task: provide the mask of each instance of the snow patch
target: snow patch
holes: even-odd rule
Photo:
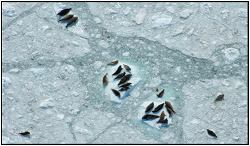
[[[109,8],[105,8],[104,10],[105,10],[104,14],[106,15],[109,14],[116,14],[117,12]]]
[[[9,73],[13,74],[17,74],[21,71],[20,70],[19,68],[13,68],[15,69],[11,69],[9,72]]]
[[[123,14],[126,15],[128,15],[130,12],[131,8],[129,7],[128,7],[124,10]]]
[[[93,20],[94,20],[96,24],[101,24],[102,22],[102,20],[98,17],[94,17]]]
[[[60,120],[64,119],[64,114],[58,114],[57,116]]]
[[[48,30],[49,28],[49,26],[45,25],[47,26],[42,26],[42,29],[44,32]]]
[[[132,23],[126,21],[122,21],[121,23],[120,21],[120,26],[123,26],[128,27],[132,26]]]
[[[172,14],[174,14],[174,9],[172,7],[168,7],[167,10],[169,12]]]
[[[50,99],[47,99],[41,102],[40,107],[41,108],[45,109],[50,107],[54,107],[54,103],[52,98],[48,98]]]
[[[129,56],[129,52],[126,52],[121,55],[125,56]]]
[[[189,9],[187,9],[183,10],[180,14],[180,18],[187,19],[193,12],[193,11]]]
[[[174,37],[179,35],[183,33],[184,27],[185,26],[178,26],[180,27],[176,28],[174,33],[173,34]]]
[[[172,22],[172,17],[170,16],[163,15],[159,15],[157,16],[153,16],[152,19],[152,28],[154,29],[163,28],[167,28],[167,27],[171,26]]]
[[[232,62],[240,56],[240,54],[238,50],[239,49],[232,48],[228,48],[223,50],[222,49],[223,56],[225,59],[225,63],[228,64],[232,63]]]
[[[73,45],[78,47],[80,45],[75,41],[71,41],[71,42]]]
[[[103,40],[102,39],[99,43],[99,45],[106,49],[107,48],[110,46],[109,43]]]
[[[76,70],[72,65],[68,65],[65,67],[65,71],[69,73],[70,74]]]
[[[99,68],[104,64],[100,61],[95,61],[94,65],[94,69],[95,67],[97,69]]]
[[[132,20],[136,22],[137,25],[142,24],[145,18],[147,13],[146,9],[140,9],[136,16],[135,16]]]

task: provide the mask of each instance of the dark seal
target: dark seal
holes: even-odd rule
[[[73,17],[71,18],[70,18],[66,26],[66,28],[70,25],[78,20],[78,17]]]
[[[128,81],[132,75],[133,74],[128,74],[126,75],[122,78],[118,84],[119,85],[124,83]]]
[[[162,110],[162,108],[164,104],[165,103],[163,103],[159,105],[151,112],[158,112],[161,108]]]
[[[63,16],[69,13],[72,8],[67,8],[69,9],[64,9],[60,11],[57,15]]]
[[[146,120],[158,118],[160,116],[149,114],[147,114],[143,116],[142,119],[146,119]]]
[[[146,108],[145,112],[149,112],[154,106],[154,102],[153,102],[149,104]]]

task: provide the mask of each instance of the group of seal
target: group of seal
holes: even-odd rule
[[[164,111],[163,110],[160,116],[151,114],[147,114],[142,117],[142,119],[148,120],[151,119],[155,119],[159,117],[160,117],[158,121],[155,123],[159,124],[158,123],[168,124],[168,119],[166,118],[165,120],[164,118],[166,115]],[[150,103],[146,108],[145,113],[147,113],[151,111],[151,109],[153,113],[155,113],[159,111],[163,108],[164,104],[164,103],[160,104],[156,107],[153,110],[154,104],[154,102]],[[169,114],[169,117],[172,116],[173,113],[176,113],[173,108],[172,104],[170,102],[166,101],[165,100],[165,106]]]
[[[128,91],[126,90],[130,89],[129,85],[133,83],[127,82],[130,78],[131,78],[132,74],[126,74],[126,72],[120,73],[122,70],[123,69],[121,65],[117,68],[117,70],[111,75],[117,75],[114,79],[114,80],[119,79],[121,79],[119,83],[118,84],[119,88],[122,88],[118,91],[119,90],[111,89],[116,96],[121,97],[121,95],[119,91]],[[104,86],[108,84],[109,80],[108,82],[108,73],[106,73],[106,74],[103,78],[103,84]],[[115,65],[120,61],[118,60],[114,61],[106,64],[109,65]],[[129,71],[132,69],[127,65],[123,64],[124,68]],[[122,84],[124,85],[121,85]]]
[[[69,20],[66,26],[66,28],[70,25],[78,20],[78,17],[74,17],[73,18],[74,14],[70,14],[68,15],[65,14],[68,14],[72,8],[67,8],[69,9],[64,9],[60,11],[57,15],[64,16],[64,17],[63,17],[59,20],[58,21],[58,22],[63,21]],[[65,17],[64,14],[65,15],[67,15]]]

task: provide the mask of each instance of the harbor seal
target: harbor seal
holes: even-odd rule
[[[154,102],[153,102],[147,106],[145,112],[149,112],[154,106]]]
[[[123,68],[122,69],[121,64],[116,71],[116,72],[111,75],[114,75],[119,74]]]
[[[212,131],[208,129],[207,130],[208,134],[217,138],[217,135]]]
[[[131,84],[133,83],[128,82],[118,87],[125,87],[130,85]]]
[[[146,119],[146,120],[158,118],[160,116],[149,114],[147,114],[143,116],[142,119]]]
[[[19,133],[19,134],[24,135],[29,135],[31,133],[28,131],[23,132]]]
[[[109,65],[116,65],[117,64],[119,60],[114,61],[106,64]]]
[[[108,73],[106,73],[106,74],[103,78],[103,85],[107,85],[108,83],[108,75],[107,77]]]
[[[158,112],[161,108],[162,110],[162,108],[164,104],[165,103],[163,103],[159,105],[151,112]]]
[[[160,116],[160,118],[156,123],[162,122],[160,121],[164,120],[165,115],[166,116],[164,112],[163,110]]]
[[[133,74],[128,74],[123,77],[122,78],[118,84],[119,85],[124,83],[128,81],[132,75]]]
[[[123,75],[124,77],[126,73],[124,72],[120,74],[115,78],[113,79],[118,79],[123,77]]]
[[[111,89],[116,96],[121,97],[121,96],[120,92],[114,89]]]
[[[123,64],[126,70],[130,71],[132,69],[127,65]]]
[[[64,9],[60,11],[57,15],[63,16],[69,13],[69,11],[73,8],[67,8],[69,9]]]
[[[78,17],[73,17],[71,18],[70,18],[66,26],[66,28],[70,25],[78,20]]]
[[[70,15],[67,15],[63,17],[59,20],[58,21],[58,22],[68,20],[74,16],[73,14],[68,14]]]
[[[173,111],[167,107],[166,107],[168,114],[169,112],[169,117],[171,117],[173,113]]]
[[[171,110],[175,113],[176,113],[173,108],[172,104],[170,102],[166,101],[165,100],[165,104],[166,108],[172,109]]]
[[[169,124],[168,123],[168,119],[167,118],[165,119],[160,121],[159,123]]]
[[[162,97],[164,93],[164,88],[157,96],[161,98]]]

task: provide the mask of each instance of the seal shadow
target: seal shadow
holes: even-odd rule
[[[66,23],[67,24],[69,20],[63,20],[65,21],[60,21],[57,23],[64,23],[62,24]],[[68,27],[69,27],[69,26],[68,25]]]
[[[126,73],[131,74],[131,71],[130,70],[126,70]]]
[[[158,118],[154,118],[156,119],[147,119],[149,120],[145,119],[140,120],[145,123],[145,121],[153,121]]]
[[[30,134],[26,135],[21,135],[22,137],[26,137],[30,139]]]
[[[161,123],[162,125],[162,127],[164,127],[168,128],[170,125],[165,123]]]
[[[223,98],[221,99],[215,101],[215,100],[212,102],[216,103],[223,100],[224,101],[226,99]]]
[[[105,89],[107,86],[108,85],[103,85],[103,89]]]
[[[147,114],[148,114],[153,111],[153,107],[150,111],[144,113]]]
[[[121,79],[121,78],[116,79],[114,78],[113,77],[113,81],[117,81]]]

